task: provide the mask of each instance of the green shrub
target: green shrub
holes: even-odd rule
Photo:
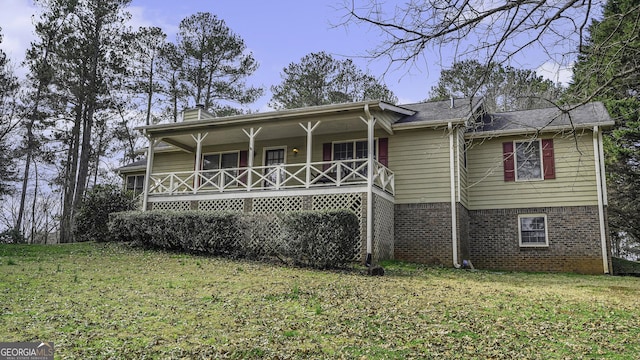
[[[24,243],[27,241],[26,240],[20,231],[15,229],[8,229],[0,233],[0,244],[17,244]]]
[[[242,214],[189,211],[179,212],[150,211],[146,212],[125,212],[112,214],[109,227],[112,239],[116,241],[128,241],[141,246],[159,248],[168,250],[204,253],[232,258],[266,259],[277,258],[288,263],[319,268],[340,267],[353,260],[360,240],[358,219],[353,213],[346,211],[312,212],[294,212],[276,215]]]
[[[75,240],[80,242],[93,240],[98,241],[109,241],[108,230],[108,224],[109,214],[117,212],[126,211],[135,209],[135,203],[131,195],[121,190],[118,186],[112,185],[95,185],[87,194],[75,218],[74,235]]]
[[[357,247],[359,240],[359,225],[358,218],[352,213],[348,211],[331,211],[327,212],[303,212],[289,213],[282,217],[283,225],[284,247],[279,249],[284,256],[291,259],[295,264],[312,266],[318,268],[325,268],[342,266],[351,261],[357,256]]]

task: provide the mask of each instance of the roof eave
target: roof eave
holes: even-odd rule
[[[194,129],[215,124],[216,126],[235,125],[250,123],[259,123],[276,119],[293,119],[297,117],[306,117],[348,111],[356,111],[362,109],[367,105],[370,107],[376,107],[383,111],[388,110],[405,115],[412,115],[416,113],[414,111],[380,101],[362,101],[362,102],[338,104],[327,105],[312,107],[275,111],[263,113],[239,115],[221,118],[197,120],[168,124],[151,125],[136,127],[135,130],[143,131],[147,133],[162,132],[176,130],[185,130]]]
[[[614,125],[614,121],[605,121],[607,122],[590,123],[580,124],[572,126],[570,125],[548,126],[540,129],[536,128],[526,128],[503,130],[499,130],[475,132],[470,132],[465,134],[465,138],[470,139],[479,138],[498,137],[539,133],[544,133],[566,131],[580,130],[591,129],[596,126],[607,128]]]
[[[435,127],[446,126],[450,123],[457,124],[463,124],[467,121],[467,117],[463,118],[458,118],[442,120],[434,121],[421,121],[402,123],[396,123],[392,125],[392,130],[407,130],[421,128],[426,128]]]

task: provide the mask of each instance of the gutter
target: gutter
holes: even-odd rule
[[[453,265],[456,269],[461,267],[458,261],[457,236],[457,220],[456,197],[455,175],[454,148],[453,129],[452,124],[450,121],[448,124],[449,136],[449,143],[450,147],[449,151],[450,163],[450,184],[451,206],[451,225],[452,247]]]
[[[605,122],[595,123],[579,124],[572,127],[571,125],[565,125],[549,126],[539,129],[530,127],[517,129],[500,130],[469,132],[464,135],[466,139],[484,138],[493,137],[517,135],[522,135],[540,133],[555,132],[563,130],[569,131],[580,130],[591,130],[592,127],[597,127],[612,126],[616,123],[607,121]]]
[[[605,223],[604,208],[603,184],[601,170],[600,149],[601,145],[599,141],[599,130],[598,126],[593,126],[593,144],[596,178],[597,189],[598,209],[602,256],[604,273],[610,273],[608,258],[608,254]]]

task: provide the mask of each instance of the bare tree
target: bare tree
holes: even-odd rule
[[[498,1],[442,0],[410,0],[399,5],[376,0],[352,1],[345,4],[346,17],[343,24],[347,26],[352,23],[368,25],[381,32],[381,42],[368,54],[374,58],[387,58],[390,67],[413,66],[425,56],[432,62],[439,57],[449,55],[451,59],[439,60],[446,63],[472,58],[479,59],[489,68],[492,63],[507,64],[522,59],[526,51],[534,51],[538,54],[543,54],[542,62],[549,61],[568,68],[575,61],[587,38],[589,24],[592,17],[599,15],[603,2],[588,0],[518,0],[503,2]],[[575,106],[591,101],[607,88],[615,79],[608,79],[600,86],[578,99]],[[640,63],[636,62],[635,67],[617,75],[616,79],[630,76],[640,70]],[[622,19],[611,19],[622,23]],[[483,79],[491,72],[485,72]],[[620,52],[625,51],[623,44]]]

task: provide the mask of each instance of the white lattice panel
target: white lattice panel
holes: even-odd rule
[[[167,201],[165,202],[152,202],[152,210],[171,211],[185,211],[190,210],[190,201]]]
[[[366,205],[363,200],[363,194],[359,193],[348,193],[346,194],[314,195],[312,201],[312,210],[350,210],[355,213],[359,219],[360,235],[361,240],[353,255],[353,260],[361,260],[365,248],[364,244],[366,240]]]
[[[232,199],[216,199],[199,201],[198,205],[198,209],[203,211],[207,211],[216,212],[216,211],[223,212],[221,211],[230,212],[244,212],[244,199],[240,198],[234,198]]]
[[[390,201],[378,195],[373,195],[374,199],[374,220],[373,255],[376,262],[383,260],[393,259],[394,253],[394,204]]]
[[[303,196],[290,196],[288,197],[280,197],[258,198],[253,199],[253,207],[252,211],[255,213],[278,213],[290,211],[299,211],[303,210]]]
[[[360,216],[363,207],[362,196],[360,193],[350,193],[346,194],[318,195],[312,197],[312,210],[339,210],[344,209],[353,211],[356,215]]]

